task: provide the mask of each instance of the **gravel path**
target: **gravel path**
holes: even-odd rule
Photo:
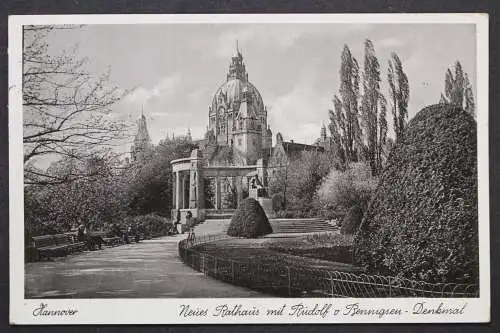
[[[186,236],[180,235],[147,240],[135,244],[131,244],[90,252],[86,252],[44,262],[26,263],[25,268],[26,272],[25,287],[27,298],[162,298],[266,297],[266,295],[250,290],[217,281],[184,265],[177,255],[177,243]]]

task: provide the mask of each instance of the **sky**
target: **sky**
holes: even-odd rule
[[[328,124],[328,110],[333,108],[332,99],[339,89],[340,55],[346,43],[362,67],[364,39],[371,39],[381,66],[382,92],[388,97],[387,70],[391,52],[396,52],[401,59],[410,84],[409,119],[427,105],[437,103],[444,88],[445,73],[458,59],[469,76],[475,92],[476,86],[476,42],[474,25],[460,24],[361,24],[307,23],[212,24],[87,25],[77,29],[57,31],[49,37],[50,53],[57,53],[77,46],[76,56],[88,58],[88,71],[97,75],[110,70],[110,83],[130,92],[125,98],[113,107],[112,117],[134,121],[144,112],[152,140],[154,144],[168,135],[184,135],[189,127],[194,138],[203,138],[208,122],[208,107],[217,88],[224,82],[237,40],[245,62],[250,81],[259,90],[268,109],[268,121],[274,134],[281,132],[285,140],[311,144],[319,135],[322,124]],[[388,121],[391,126],[392,118],[388,111]]]

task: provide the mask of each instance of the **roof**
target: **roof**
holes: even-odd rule
[[[283,142],[282,144],[284,149],[287,154],[290,153],[306,151],[318,151],[323,152],[324,150],[325,149],[321,146],[315,145],[310,145],[292,142]]]

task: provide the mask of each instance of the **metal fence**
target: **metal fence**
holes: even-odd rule
[[[179,255],[185,264],[202,273],[218,280],[280,296],[297,297],[355,297],[359,298],[396,297],[428,297],[432,298],[447,297],[479,297],[479,286],[475,284],[430,283],[394,277],[360,274],[311,268],[298,265],[286,265],[278,260],[271,264],[254,261],[239,261],[213,255],[194,249],[195,245],[231,238],[225,235],[205,235],[190,241],[186,240],[179,242]]]

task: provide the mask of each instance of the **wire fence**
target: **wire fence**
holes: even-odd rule
[[[286,265],[278,260],[272,262],[250,261],[235,260],[206,253],[193,248],[197,245],[230,238],[228,235],[205,235],[189,241],[187,239],[179,242],[179,255],[185,264],[206,275],[221,281],[275,295],[287,297],[345,297],[368,298],[391,297],[413,297],[446,298],[450,297],[461,298],[479,297],[479,286],[474,284],[436,283],[436,284],[396,277],[349,273],[347,272],[318,269],[297,265]]]

